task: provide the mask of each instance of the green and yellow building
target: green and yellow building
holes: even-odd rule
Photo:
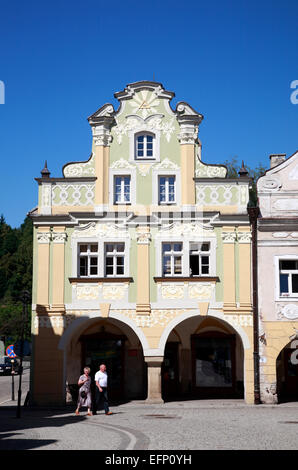
[[[87,161],[66,163],[63,169],[63,177],[51,177],[47,167],[42,170],[40,178],[36,178],[39,190],[38,207],[31,212],[34,228],[33,318],[32,322],[33,350],[31,377],[31,396],[34,404],[62,404],[68,401],[83,367],[89,364],[93,375],[101,362],[107,363],[111,398],[139,399],[151,403],[161,403],[172,398],[203,397],[243,397],[247,403],[254,403],[253,338],[253,320],[251,298],[251,232],[247,209],[249,194],[249,179],[244,171],[235,179],[227,179],[227,169],[222,165],[207,164],[203,160],[198,132],[203,116],[183,100],[173,110],[171,103],[174,93],[165,90],[161,83],[143,81],[130,84],[122,91],[114,94],[119,103],[117,111],[112,104],[106,104],[88,118],[92,133],[91,155]]]

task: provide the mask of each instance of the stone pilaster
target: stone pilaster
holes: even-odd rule
[[[163,357],[144,357],[145,361],[148,367],[148,392],[147,396],[146,403],[153,404],[160,404],[164,403],[161,393],[161,365],[163,361]]]
[[[149,315],[151,311],[150,300],[150,242],[151,240],[150,227],[139,227],[136,229],[137,239],[137,301],[136,310],[137,314]]]

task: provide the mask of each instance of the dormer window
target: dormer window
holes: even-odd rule
[[[150,159],[154,159],[154,148],[155,138],[154,134],[148,133],[138,133],[135,137],[135,159],[137,160]]]

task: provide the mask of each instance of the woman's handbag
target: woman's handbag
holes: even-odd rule
[[[85,390],[82,390],[80,394],[83,399],[86,398],[87,394]]]

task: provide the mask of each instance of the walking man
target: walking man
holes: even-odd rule
[[[95,401],[95,405],[93,414],[96,414],[97,409],[102,399],[105,413],[107,415],[111,415],[112,413],[109,409],[107,391],[107,386],[108,376],[106,370],[106,365],[102,364],[101,364],[99,368],[99,371],[95,374],[96,394]]]

